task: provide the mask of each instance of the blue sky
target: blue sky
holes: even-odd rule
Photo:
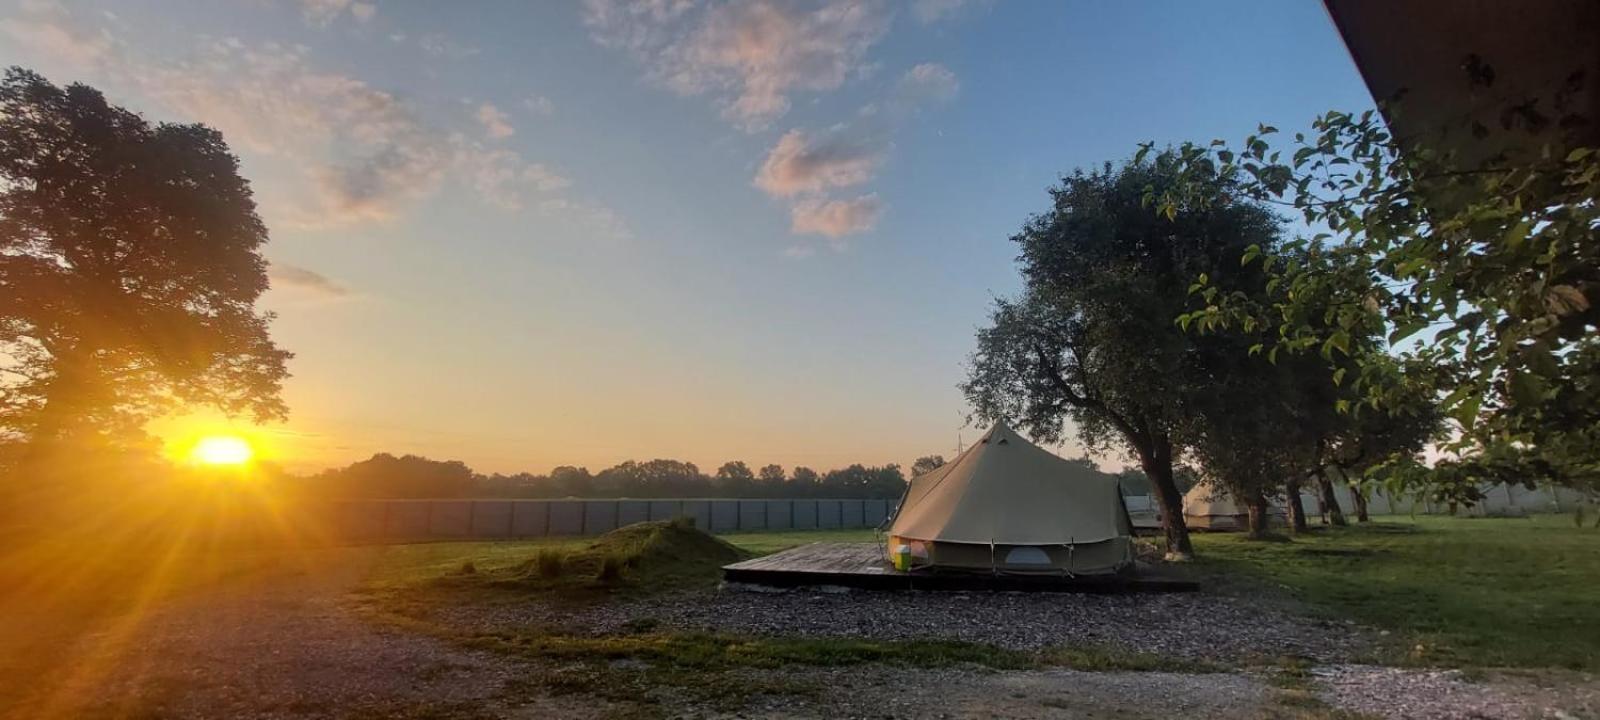
[[[307,470],[387,450],[461,459],[486,472],[674,456],[712,468],[728,458],[827,468],[851,462],[908,462],[921,453],[952,453],[966,408],[955,386],[991,298],[1018,287],[1009,236],[1046,203],[1045,188],[1071,169],[1128,158],[1138,143],[1241,138],[1263,121],[1292,132],[1326,109],[1363,110],[1372,104],[1321,4],[1312,1],[1126,3],[819,0],[804,2],[396,2],[352,0],[66,3],[24,0],[0,8],[0,63],[34,68],[56,82],[85,81],[153,119],[204,122],[220,128],[241,157],[272,233],[274,336],[296,354],[286,395],[294,415],[288,424],[261,430],[282,461]],[[157,424],[170,437],[225,421],[202,415]]]

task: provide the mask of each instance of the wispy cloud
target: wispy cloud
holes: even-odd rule
[[[528,112],[538,116],[549,116],[555,113],[555,105],[549,98],[539,95],[535,95],[524,99],[521,104]]]
[[[302,16],[307,24],[317,27],[327,27],[347,13],[358,22],[369,22],[376,14],[377,8],[374,3],[360,0],[300,0]]]
[[[954,99],[960,84],[953,71],[937,63],[923,63],[908,70],[893,83],[883,101],[865,107],[851,124],[836,126],[819,138],[799,129],[787,131],[768,152],[752,183],[773,197],[790,199],[791,232],[802,235],[819,235],[832,239],[834,249],[843,249],[842,237],[872,230],[884,209],[876,193],[848,199],[829,199],[828,193],[872,182],[892,148],[894,134],[901,124],[915,116],[920,108]],[[792,257],[804,257],[810,254],[787,253]]]
[[[278,164],[302,175],[299,182],[280,183],[263,196],[264,212],[270,202],[277,221],[314,228],[396,218],[433,195],[453,177],[476,191],[486,204],[509,209],[541,208],[572,184],[556,170],[504,148],[488,148],[481,141],[430,125],[405,101],[358,78],[317,68],[307,48],[269,43],[252,44],[231,38],[205,38],[173,60],[157,60],[132,50],[109,26],[56,7],[43,7],[0,22],[0,32],[20,42],[30,55],[54,65],[67,64],[76,77],[88,76],[111,95],[133,95],[187,121],[202,122],[220,129],[233,147],[284,161]],[[492,113],[479,112],[461,122],[480,124],[491,138],[502,139],[514,131],[504,113],[490,106]],[[578,220],[588,222],[595,213],[586,203],[562,198]]]
[[[269,269],[269,277],[274,285],[303,291],[325,298],[333,299],[346,297],[351,293],[348,289],[320,273],[298,266],[281,263],[273,263]]]
[[[837,89],[864,68],[867,51],[885,35],[892,18],[892,7],[881,0],[816,0],[796,2],[762,1],[701,6],[685,0],[586,0],[584,19],[597,43],[629,52],[645,67],[648,77],[681,94],[715,96],[724,117],[746,131],[760,131],[788,112],[794,92],[823,92]]]
[[[483,103],[478,108],[476,114],[478,121],[482,124],[487,135],[494,139],[504,139],[510,137],[515,133],[515,128],[509,123],[509,116],[490,103]]]

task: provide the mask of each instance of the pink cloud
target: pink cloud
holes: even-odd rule
[[[791,231],[797,234],[815,234],[835,239],[869,230],[876,224],[883,208],[875,193],[849,200],[805,201],[796,204],[791,210]]]

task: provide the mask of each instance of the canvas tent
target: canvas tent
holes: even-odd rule
[[[1033,444],[1003,425],[997,425],[953,461],[912,479],[888,530],[890,559],[905,551],[912,557],[912,568],[1029,574],[1105,575],[1131,569],[1134,557],[1130,523],[1116,479],[1069,462]]]
[[[1248,526],[1248,512],[1244,506],[1236,502],[1226,490],[1206,483],[1194,485],[1183,497],[1183,510],[1185,523],[1189,528],[1211,530],[1245,530]],[[1285,513],[1282,507],[1273,502],[1268,509],[1268,524],[1282,523]]]

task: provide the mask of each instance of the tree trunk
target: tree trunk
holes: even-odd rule
[[[1268,535],[1270,520],[1270,507],[1263,493],[1257,491],[1249,494],[1245,501],[1248,520],[1248,528],[1246,538],[1251,539],[1265,539]]]
[[[1298,477],[1293,477],[1286,482],[1286,501],[1290,528],[1293,533],[1299,534],[1308,532],[1305,511],[1300,494],[1301,484]]]
[[[1368,502],[1365,490],[1359,484],[1352,482],[1349,487],[1358,522],[1365,523],[1370,521],[1368,507]]]
[[[1317,473],[1317,482],[1321,501],[1325,508],[1332,525],[1345,528],[1348,524],[1337,498],[1332,481],[1328,476],[1327,471]]]
[[[1140,447],[1139,454],[1142,468],[1152,482],[1161,513],[1167,548],[1166,556],[1168,560],[1186,561],[1193,559],[1193,550],[1182,509],[1182,496],[1176,485],[1173,472],[1170,442],[1163,439],[1150,448]]]

